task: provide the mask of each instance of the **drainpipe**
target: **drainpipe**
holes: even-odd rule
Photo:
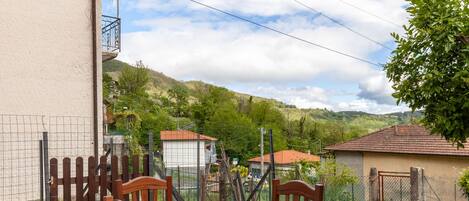
[[[99,153],[98,150],[98,127],[99,123],[98,118],[98,76],[97,49],[97,4],[96,0],[91,0],[91,13],[92,42],[92,57],[93,63],[92,61],[93,81],[93,131],[94,151],[94,155],[97,162],[98,160]]]

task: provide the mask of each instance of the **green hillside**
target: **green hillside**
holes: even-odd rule
[[[148,93],[155,95],[166,95],[167,91],[172,88],[178,85],[187,88],[192,99],[196,97],[194,95],[200,90],[205,90],[209,87],[214,85],[205,83],[202,81],[194,81],[196,80],[188,81],[179,81],[163,74],[163,73],[152,70],[149,70],[150,74],[151,80],[148,86]],[[124,67],[134,67],[134,66],[124,62],[117,60],[111,60],[103,63],[103,73],[108,73],[112,78],[117,80],[117,78]],[[287,107],[287,105],[279,101],[273,99],[269,99],[252,95],[240,93],[232,91],[236,97],[243,99],[248,99],[252,96],[254,101],[268,101],[273,103],[279,107]]]
[[[422,116],[421,112],[415,112],[393,113],[380,115],[367,113],[358,111],[348,111],[336,112],[324,109],[299,109],[295,107],[276,100],[256,96],[255,94],[245,94],[232,91],[237,98],[247,100],[252,96],[254,102],[265,101],[273,103],[289,120],[298,120],[302,117],[307,116],[311,117],[312,119],[328,121],[343,121],[351,123],[361,123],[368,122],[362,126],[371,131],[379,129],[390,125],[411,123],[410,122],[412,118],[417,119]],[[195,94],[200,90],[204,90],[213,85],[205,83],[202,81],[180,81],[153,70],[149,70],[151,78],[151,80],[147,90],[150,94],[157,95],[166,95],[168,90],[178,85],[187,88],[192,101],[196,99]],[[108,74],[115,79],[116,79],[124,67],[134,67],[133,65],[117,60],[112,60],[103,63],[103,72]]]
[[[258,132],[261,127],[273,129],[275,136],[275,148],[280,150],[285,149],[293,149],[304,151],[320,152],[323,147],[327,145],[346,141],[386,127],[398,124],[408,124],[421,117],[421,113],[396,113],[380,115],[353,111],[336,112],[324,109],[300,109],[273,99],[259,97],[254,94],[243,94],[199,81],[178,81],[159,72],[140,67],[136,67],[117,60],[111,60],[103,64],[105,99],[111,121],[110,126],[111,130],[127,133],[134,135],[139,144],[145,145],[146,130],[152,130],[157,136],[160,130],[182,128],[197,131],[217,138],[223,141],[230,155],[241,158],[244,162],[249,157],[257,154]],[[130,116],[135,120],[134,124],[135,128],[129,130],[127,120]],[[139,82],[142,87],[136,87]]]

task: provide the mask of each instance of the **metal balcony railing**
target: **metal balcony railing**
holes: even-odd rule
[[[104,15],[102,17],[102,48],[103,52],[120,52],[121,48],[121,22],[120,18]]]

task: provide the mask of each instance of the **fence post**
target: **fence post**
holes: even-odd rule
[[[46,198],[53,201],[57,201],[58,199],[58,161],[56,158],[52,158],[50,162],[51,166],[51,176],[50,185],[51,187],[49,188],[50,192],[49,194],[46,194]]]
[[[154,144],[153,139],[153,134],[151,131],[148,133],[149,137],[149,152],[148,150],[149,158],[149,170],[150,176],[153,176],[154,174],[154,152],[153,148]]]
[[[196,183],[197,187],[197,201],[200,201],[200,159],[200,134],[197,134],[197,151],[196,149],[197,157],[197,179]]]
[[[376,168],[371,168],[370,171],[369,179],[370,185],[370,192],[369,190],[370,196],[370,201],[379,201],[379,187],[378,176],[378,172]]]
[[[423,189],[423,169],[421,168],[415,167],[411,167],[410,169],[410,173],[411,195],[411,201],[422,201],[424,200]]]
[[[201,177],[199,178],[201,182],[201,201],[205,201],[206,199],[207,194],[206,190],[207,182],[205,177],[204,174],[201,174]]]
[[[181,184],[180,177],[180,166],[177,166],[177,176],[178,182],[177,180],[178,186],[178,191],[180,192],[181,189],[180,184]],[[171,168],[171,176],[173,176],[173,173]]]
[[[46,201],[50,201],[50,177],[49,166],[48,147],[48,132],[43,132],[43,139],[42,139],[44,163],[44,175],[45,189]]]
[[[45,185],[44,174],[44,165],[43,148],[43,141],[41,140],[39,140],[39,149],[40,167],[40,201],[43,201],[44,199],[44,189]]]
[[[221,169],[219,177],[219,201],[226,201],[226,180],[225,175],[221,172],[224,171],[224,166],[222,165],[221,164],[220,169]]]

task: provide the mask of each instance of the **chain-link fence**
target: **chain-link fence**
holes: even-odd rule
[[[453,177],[437,177],[425,176],[423,181],[424,191],[424,197],[426,201],[467,201],[467,199],[464,195],[460,188],[457,184],[457,178]]]
[[[60,160],[64,157],[92,156],[94,151],[94,145],[92,127],[92,118],[87,117],[67,116],[19,115],[0,114],[0,169],[1,173],[0,184],[0,196],[1,200],[38,200],[41,195],[40,185],[41,176],[40,145],[39,141],[42,140],[43,133],[47,131],[48,141],[48,159],[53,158],[57,158]]]

